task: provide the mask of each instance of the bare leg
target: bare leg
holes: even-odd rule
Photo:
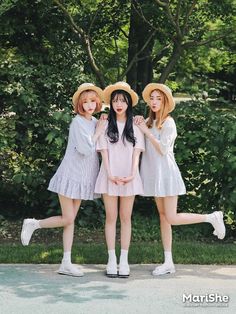
[[[63,233],[63,242],[64,252],[71,252],[72,245],[73,241],[74,233],[74,221],[77,215],[81,202],[81,200],[73,200],[73,216],[74,218],[72,223],[68,225],[64,226]]]
[[[128,250],[129,248],[131,237],[131,218],[134,200],[134,196],[130,196],[128,197],[120,197],[120,210],[119,215],[120,213],[121,231],[121,249]]]
[[[35,230],[39,228],[48,228],[63,227],[68,226],[74,223],[75,215],[74,204],[75,200],[73,200],[64,196],[59,195],[59,198],[61,207],[62,215],[58,216],[55,216],[41,220],[31,219],[32,218],[26,219],[25,218],[23,225],[21,235],[21,240],[23,245],[28,245],[30,241],[32,235]],[[80,202],[80,200],[76,200],[76,203]],[[73,240],[73,235],[72,238]]]
[[[202,214],[182,213],[177,213],[177,203],[178,197],[176,196],[169,196],[164,198],[165,215],[168,222],[172,225],[179,225],[190,224],[201,223],[206,221],[206,217],[207,215]]]
[[[75,215],[74,212],[74,202],[75,200],[69,198],[61,195],[58,195],[61,207],[62,215],[58,216],[53,216],[39,221],[39,224],[41,228],[48,228],[63,227],[67,225],[69,225],[74,222]],[[77,200],[75,201],[79,201],[81,200]]]
[[[118,213],[118,197],[116,196],[110,196],[106,194],[103,194],[103,199],[105,207],[106,215],[105,230],[105,234],[108,251],[108,262],[106,268],[106,275],[109,277],[116,277],[117,275],[117,262],[115,250],[116,234],[116,224]]]
[[[21,237],[23,245],[28,245],[29,242],[32,235],[33,231],[40,227],[41,228],[45,228],[64,227],[63,234],[63,243],[64,251],[62,263],[58,271],[59,275],[60,274],[75,276],[83,276],[83,272],[73,265],[71,263],[71,250],[73,241],[74,231],[74,221],[78,211],[81,201],[82,200],[74,200],[64,196],[59,195],[59,199],[61,207],[62,215],[60,216],[56,216],[44,219],[39,221],[34,219],[26,219],[23,225]]]
[[[221,211],[217,211],[210,214],[203,214],[181,213],[177,213],[177,196],[170,196],[164,198],[164,201],[165,213],[167,221],[172,225],[176,225],[193,224],[205,222],[211,223],[214,229],[215,229],[213,233],[215,235],[220,239],[223,239],[225,236],[225,227],[223,218],[223,214]]]
[[[127,197],[120,197],[120,209],[119,214],[120,212],[121,232],[121,252],[119,264],[119,277],[127,278],[130,274],[130,270],[128,262],[128,253],[131,237],[131,218],[134,200],[134,196],[131,196]]]
[[[77,267],[71,263],[71,251],[73,242],[74,234],[74,221],[78,212],[81,202],[81,200],[76,200],[68,201],[68,199],[60,195],[59,194],[59,198],[62,210],[62,216],[64,216],[71,217],[67,219],[73,221],[69,224],[64,226],[63,233],[63,244],[64,252],[62,262],[58,272],[60,274],[75,276],[79,277],[84,275],[82,271]],[[68,216],[68,208],[70,213]]]
[[[171,252],[172,250],[172,232],[171,225],[166,219],[164,207],[164,198],[155,198],[155,200],[159,214],[160,218],[160,221],[161,237],[164,250],[164,251],[168,251]]]
[[[105,207],[106,214],[105,229],[105,234],[108,250],[113,250],[115,249],[116,229],[116,224],[118,212],[118,197],[116,196],[110,196],[106,194],[103,194],[103,198]]]
[[[164,198],[155,198],[155,201],[159,212],[160,218],[161,237],[164,250],[164,263],[161,265],[156,267],[153,272],[153,275],[157,276],[167,274],[169,273],[173,273],[175,270],[172,258],[172,230],[171,226],[167,220],[166,219],[165,215],[164,202]]]

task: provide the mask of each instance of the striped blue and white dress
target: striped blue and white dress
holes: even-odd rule
[[[100,197],[100,195],[94,193],[94,189],[99,170],[99,161],[95,143],[92,140],[92,136],[94,135],[97,122],[96,118],[92,117],[92,120],[88,120],[79,114],[74,117],[70,125],[68,143],[64,157],[54,176],[51,179],[47,190],[54,192],[72,199],[91,200]]]

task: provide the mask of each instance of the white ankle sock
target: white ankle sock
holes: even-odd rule
[[[212,223],[213,217],[213,215],[211,214],[206,214],[205,222]]]
[[[35,223],[35,224],[37,228],[37,229],[41,228],[40,224],[40,220],[36,220]]]
[[[111,264],[116,263],[117,263],[117,260],[115,250],[114,249],[112,250],[108,250],[108,263],[113,263]]]
[[[120,264],[128,264],[128,250],[121,249],[120,262]]]
[[[173,264],[172,253],[171,251],[164,251],[164,263],[167,264]]]
[[[71,261],[71,252],[64,252],[62,262],[69,263],[70,265]]]

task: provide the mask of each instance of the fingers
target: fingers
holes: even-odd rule
[[[143,116],[135,116],[134,118],[134,122],[136,125],[140,125],[140,124],[145,122],[145,120]]]
[[[98,120],[104,121],[105,120],[106,121],[108,117],[108,115],[106,114],[101,114],[100,119]]]

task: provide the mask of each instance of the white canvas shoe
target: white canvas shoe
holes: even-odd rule
[[[165,264],[165,263],[161,265],[156,267],[153,272],[152,271],[153,276],[158,276],[167,274],[171,273],[175,273],[175,268],[174,264]]]
[[[128,278],[130,274],[130,268],[128,264],[121,264],[120,263],[119,268],[118,276],[122,278]]]
[[[36,219],[31,218],[23,220],[23,224],[21,234],[21,241],[24,246],[27,246],[29,243],[33,233],[37,228],[38,230],[38,223]]]
[[[70,263],[68,263],[62,262],[58,271],[57,270],[58,274],[71,276],[80,277],[84,276],[84,274],[81,269],[80,270],[77,266]]]
[[[113,278],[117,277],[118,273],[117,267],[117,263],[109,263],[109,261],[106,267],[106,276],[112,278]]]
[[[223,214],[222,211],[216,211],[211,214],[211,223],[213,226],[215,230],[214,230],[213,234],[217,236],[219,240],[220,239],[223,239],[225,236],[225,227],[223,218]]]

